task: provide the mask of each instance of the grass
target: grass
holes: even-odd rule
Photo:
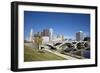
[[[61,57],[47,51],[41,52],[37,49],[28,47],[29,46],[24,46],[24,61],[26,62],[37,61],[41,61],[54,60],[65,60],[65,58]]]

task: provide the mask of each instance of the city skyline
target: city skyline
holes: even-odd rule
[[[90,16],[89,14],[69,13],[63,13],[47,12],[38,12],[28,11],[24,11],[24,37],[26,40],[29,35],[31,29],[33,29],[34,32],[39,32],[43,30],[41,29],[47,29],[52,28],[54,30],[54,34],[60,34],[65,36],[63,37],[75,39],[75,33],[81,30],[82,31],[88,36],[90,35]]]

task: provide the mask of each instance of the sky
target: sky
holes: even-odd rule
[[[89,36],[90,34],[90,14],[86,14],[74,13],[66,13],[50,12],[44,12],[28,11],[24,11],[24,38],[27,39],[25,38],[29,37],[30,30],[31,30],[32,28],[34,33],[42,31],[43,29],[47,29],[52,28],[54,32],[54,34],[59,34],[64,35],[64,37],[68,38],[75,39],[75,36],[76,32],[81,31],[83,31],[85,35],[85,36]]]

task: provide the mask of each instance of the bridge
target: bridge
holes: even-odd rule
[[[57,42],[58,41],[52,43],[52,42],[45,43],[42,45],[46,45],[50,47],[50,46],[54,48],[55,48],[60,51],[61,49],[62,51],[62,46],[63,48],[65,44],[66,45],[65,48],[68,48],[68,45],[66,44],[70,44],[75,48],[77,48],[77,44],[79,43],[83,43],[84,44],[89,42],[85,41],[59,41]],[[56,44],[56,45],[55,46],[55,44]]]
[[[61,53],[61,51],[63,51],[65,49],[71,49],[71,51],[65,54],[69,55],[69,57],[82,59],[83,58],[85,58],[83,56],[79,56],[74,54],[73,56],[73,53],[80,51],[84,51],[80,49],[77,49],[77,44],[79,43],[83,43],[84,44],[88,42],[86,41],[59,41],[61,42],[57,42],[54,44],[55,43],[45,43],[40,47],[44,47],[45,49],[45,50],[49,51],[47,50],[51,51],[49,50],[51,49],[53,50],[57,50],[53,53],[57,52]],[[72,51],[72,48],[68,48],[66,44],[69,43],[72,45],[76,46],[76,51]],[[59,44],[56,43],[61,43]],[[56,44],[57,44],[58,45],[54,45]],[[73,43],[74,42],[76,43]],[[71,53],[70,54],[70,52],[71,52]],[[49,48],[48,50],[49,47],[50,49]]]
[[[74,55],[73,53],[80,51],[83,51],[81,49],[77,49],[77,44],[79,43],[83,43],[84,44],[88,42],[86,41],[58,41],[54,42],[50,42],[46,43],[48,42],[42,44],[42,45],[39,46],[39,49],[45,48],[43,49],[46,50],[60,56],[64,56],[62,57],[70,59],[76,58],[80,58],[79,59],[85,58],[82,56]],[[69,44],[76,46],[74,48],[76,48],[76,51],[72,51],[72,50],[67,53],[66,54],[66,55],[65,55],[60,52],[66,49],[69,50],[67,49],[72,49],[72,48],[68,48],[68,47],[67,43],[71,43]],[[31,47],[35,47],[36,46],[32,43],[26,43],[24,44]],[[67,57],[65,56],[67,55]],[[56,51],[53,51],[54,50]]]

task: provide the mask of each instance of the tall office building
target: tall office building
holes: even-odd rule
[[[49,29],[44,29],[42,33],[43,36],[49,36]]]
[[[41,33],[41,36],[43,36],[43,31],[39,32]]]
[[[84,39],[84,33],[81,31],[80,31],[76,33],[76,41],[83,41]]]
[[[53,38],[53,29],[51,27],[49,30],[49,41],[52,42]]]
[[[32,41],[33,39],[33,29],[31,29],[30,32],[29,37],[29,41]]]

